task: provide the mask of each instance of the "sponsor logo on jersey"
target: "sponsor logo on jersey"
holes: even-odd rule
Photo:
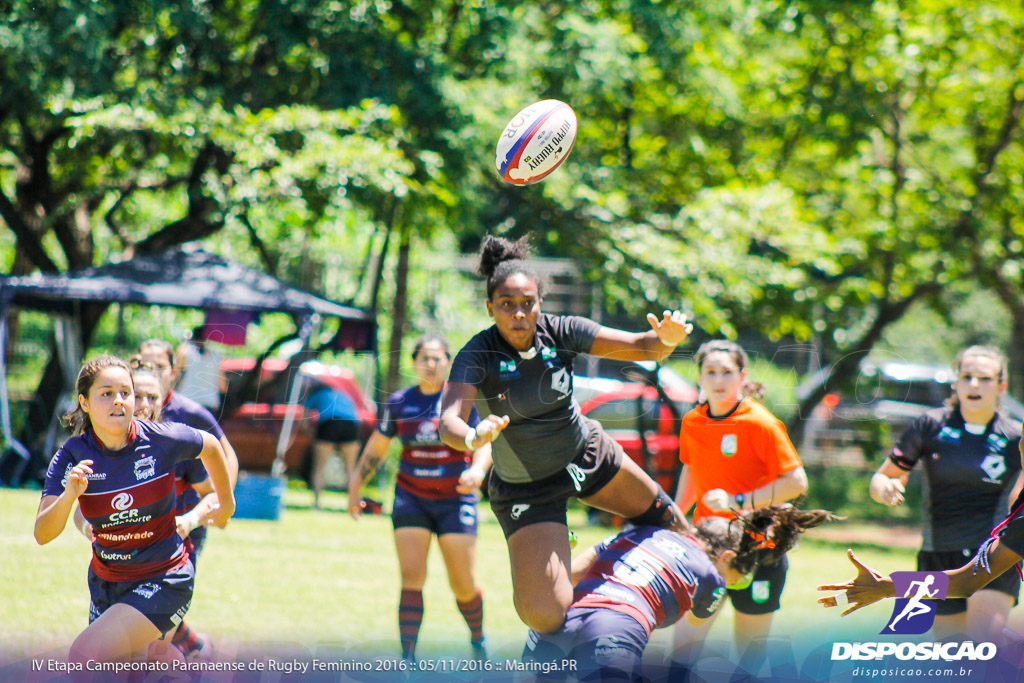
[[[990,452],[1000,452],[1004,450],[1009,441],[999,434],[993,432],[989,434],[987,439]]]
[[[510,515],[513,520],[518,520],[522,514],[526,512],[530,508],[530,504],[514,504],[511,509]]]
[[[144,480],[153,477],[155,474],[155,459],[151,456],[147,456],[147,457],[137,460],[134,464],[135,475],[137,480]]]
[[[541,356],[543,360],[547,361],[555,359],[557,357],[557,353],[555,349],[544,346],[541,349]]]
[[[425,420],[419,423],[419,424],[415,441],[421,442],[438,440],[438,428],[439,420]]]
[[[961,430],[953,428],[949,426],[944,426],[937,436],[939,441],[945,441],[958,442],[961,437]]]
[[[87,474],[87,480],[104,480],[108,477],[106,472],[94,472]]]
[[[115,510],[123,511],[131,508],[134,503],[133,497],[130,493],[122,492],[114,496],[111,501],[111,505]]]
[[[125,561],[130,560],[133,556],[133,554],[114,553],[101,550],[97,553],[101,559],[111,561]]]
[[[1001,476],[1006,473],[1007,468],[1003,454],[990,453],[981,462],[980,467],[987,476],[984,481],[991,483],[999,484]]]
[[[518,375],[516,361],[513,360],[509,361],[501,360],[499,363],[499,374],[504,377],[509,376]]]
[[[440,478],[443,473],[440,469],[434,469],[414,468],[412,476],[426,478]]]
[[[737,434],[726,434],[722,436],[720,448],[722,455],[729,456],[735,455],[738,449],[738,441]]]
[[[552,374],[551,388],[558,393],[560,398],[566,398],[571,392],[572,388],[571,377],[565,368],[561,368]]]
[[[117,534],[105,533],[97,533],[96,536],[101,539],[113,542],[120,542],[136,540],[145,540],[154,536],[156,532],[148,531],[142,532]]]
[[[108,517],[108,523],[102,524],[99,528],[104,528],[122,525],[127,523],[134,524],[141,524],[152,520],[152,515],[140,516],[138,509],[134,508],[133,509],[111,513]]]

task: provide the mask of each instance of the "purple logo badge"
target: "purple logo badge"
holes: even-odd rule
[[[932,626],[936,611],[936,600],[945,598],[948,590],[948,577],[942,572],[903,571],[891,573],[897,597],[892,615],[880,634],[893,634],[916,635],[926,633]]]

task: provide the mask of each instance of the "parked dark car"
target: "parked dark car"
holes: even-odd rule
[[[263,364],[260,381],[252,400],[243,403],[238,410],[220,420],[221,425],[238,456],[240,469],[259,472],[269,472],[274,461],[278,440],[287,410],[287,396],[291,382],[278,382],[269,389],[271,380],[287,366],[282,359],[267,359]],[[359,386],[352,370],[335,365],[326,365],[314,360],[300,365],[301,385],[298,404],[295,408],[295,418],[285,456],[286,471],[293,475],[307,477],[310,453],[315,430],[314,413],[303,408],[301,403],[315,384],[323,384],[350,395],[358,410],[360,440],[368,439],[376,423],[376,408]],[[222,360],[221,367],[228,384],[239,379],[244,372],[253,368],[255,363],[254,358],[231,358]],[[337,477],[327,472],[328,484]]]
[[[807,419],[804,436],[798,449],[805,462],[839,461],[854,465],[876,460],[890,449],[895,441],[911,422],[927,410],[941,406],[950,395],[955,377],[951,368],[943,365],[899,362],[873,362],[869,360],[862,363],[857,378],[849,385],[830,391]],[[1020,421],[1024,416],[1024,405],[1005,394],[1001,400],[1000,410],[1013,420]],[[805,396],[825,378],[823,371],[805,381],[796,391],[797,399]]]

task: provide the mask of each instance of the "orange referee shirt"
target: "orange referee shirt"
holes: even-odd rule
[[[697,500],[693,523],[698,523],[703,517],[715,514],[731,518],[732,513],[726,511],[714,513],[702,503],[703,494],[712,489],[721,488],[731,495],[749,492],[766,484],[802,464],[782,422],[761,405],[750,398],[744,398],[730,414],[714,418],[708,416],[708,405],[704,404],[690,411],[683,419],[680,437],[680,461],[689,467],[697,490]],[[757,505],[768,504],[772,501],[757,499]]]

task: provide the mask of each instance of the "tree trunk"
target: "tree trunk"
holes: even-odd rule
[[[396,288],[392,311],[392,325],[388,351],[388,373],[386,389],[389,394],[399,389],[402,344],[407,315],[408,284],[411,231],[407,225],[402,228],[395,282]]]
[[[1024,397],[1024,344],[1019,341],[1024,339],[1024,316],[1018,315],[1018,311],[1012,309],[1013,319],[1011,342],[1008,349],[1009,373],[1008,379],[1009,383],[1008,393],[1018,399]]]
[[[833,364],[828,375],[798,405],[796,412],[785,425],[793,445],[799,445],[803,439],[806,423],[815,409],[832,387],[840,385],[858,372],[860,363],[872,349],[881,337],[886,327],[900,319],[914,301],[926,294],[937,290],[938,286],[932,282],[917,289],[906,298],[894,303],[882,302],[879,306],[879,312],[871,326],[859,340],[848,348],[842,357]]]
[[[375,270],[370,299],[370,310],[376,320],[379,312],[379,292],[383,277],[383,272],[390,245],[393,223],[394,212],[392,212],[386,226],[385,238],[375,262]],[[375,393],[374,400],[380,404],[389,396],[383,381],[379,352],[375,358]],[[375,334],[379,334],[379,326],[374,325]],[[380,348],[376,342],[375,347]]]

